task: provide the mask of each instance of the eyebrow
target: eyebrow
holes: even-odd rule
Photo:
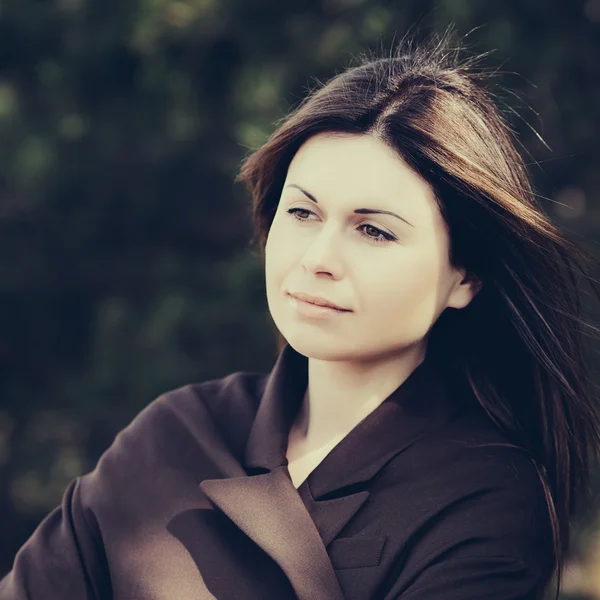
[[[353,213],[360,214],[383,214],[392,216],[398,218],[412,227],[415,226],[399,215],[393,212],[385,210],[380,209],[366,208],[355,209]],[[293,183],[286,185],[284,189],[290,187],[298,189],[312,201],[316,204],[319,204],[315,196],[302,188],[298,185]]]

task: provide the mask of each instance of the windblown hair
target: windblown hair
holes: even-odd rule
[[[590,500],[590,471],[600,446],[600,415],[591,385],[591,370],[584,351],[584,333],[597,337],[598,329],[582,317],[579,275],[587,278],[599,299],[595,280],[585,273],[590,265],[598,266],[595,257],[567,238],[546,216],[531,186],[524,161],[515,148],[513,133],[487,86],[489,79],[476,58],[463,58],[463,52],[446,34],[421,45],[404,40],[389,57],[360,56],[359,63],[318,86],[284,119],[265,144],[245,158],[237,180],[243,182],[252,196],[255,233],[253,240],[264,260],[264,248],[290,162],[298,149],[308,138],[322,132],[376,135],[431,185],[450,234],[450,262],[484,284],[466,308],[445,310],[432,328],[429,346],[439,353],[449,373],[460,379],[512,443],[527,452],[536,466],[546,494],[554,538],[554,573],[558,596],[565,558],[570,546],[571,516]]]

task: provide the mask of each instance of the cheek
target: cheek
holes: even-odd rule
[[[284,236],[274,221],[267,238],[265,248],[265,271],[267,288],[279,285],[284,275],[286,262],[289,262],[289,244],[287,244]]]
[[[274,278],[277,271],[276,264],[276,259],[277,255],[273,248],[273,244],[271,242],[272,237],[267,240],[265,248],[265,278],[266,282],[267,290],[272,287]]]
[[[361,286],[363,299],[369,307],[369,311],[374,314],[385,314],[389,316],[413,314],[430,313],[437,294],[438,282],[435,261],[418,254],[411,256],[404,256],[402,260],[397,260],[386,265],[381,263],[375,267],[365,271]]]

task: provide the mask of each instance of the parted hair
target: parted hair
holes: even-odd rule
[[[290,162],[302,143],[319,132],[337,132],[377,136],[431,185],[450,234],[450,263],[482,283],[481,289],[465,309],[446,308],[432,328],[428,349],[441,355],[446,369],[463,382],[512,443],[526,451],[535,465],[545,491],[553,531],[554,567],[558,597],[563,566],[570,544],[572,515],[591,499],[590,472],[600,447],[600,414],[592,382],[587,339],[599,337],[599,330],[583,317],[580,283],[586,279],[599,299],[597,283],[588,273],[599,264],[582,246],[568,239],[549,219],[531,185],[526,165],[516,146],[514,133],[490,88],[490,74],[480,66],[482,58],[466,54],[450,31],[420,44],[405,37],[387,57],[371,53],[359,55],[357,62],[311,90],[295,108],[276,123],[276,130],[262,146],[246,155],[237,178],[251,195],[255,235],[252,241],[264,260],[264,248]],[[279,335],[279,348],[286,341]]]

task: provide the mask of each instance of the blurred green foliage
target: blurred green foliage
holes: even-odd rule
[[[69,479],[91,468],[119,430],[146,404],[165,390],[239,370],[269,370],[275,355],[275,340],[266,305],[261,265],[248,248],[251,231],[249,199],[233,181],[244,154],[265,141],[279,119],[315,84],[350,64],[351,57],[370,48],[388,54],[391,44],[418,23],[420,37],[454,23],[476,52],[496,49],[486,63],[502,72],[495,89],[532,167],[536,187],[546,199],[549,214],[592,246],[599,233],[600,147],[600,0],[557,2],[518,0],[492,3],[481,0],[289,0],[285,3],[263,0],[0,0],[0,497],[1,530],[0,574],[9,569],[16,551],[42,517],[58,503]],[[552,150],[546,149],[530,126],[540,132]]]

